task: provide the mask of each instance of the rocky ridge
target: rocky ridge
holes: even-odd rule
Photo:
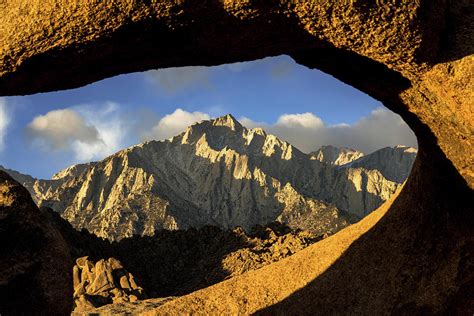
[[[187,128],[185,132],[168,140],[147,142],[121,151],[99,162],[74,166],[56,174],[52,180],[38,180],[23,183],[30,191],[39,205],[50,207],[70,222],[77,229],[85,228],[100,237],[117,240],[135,235],[152,235],[162,229],[172,230],[213,225],[226,229],[240,226],[247,230],[256,225],[264,225],[275,220],[280,220],[294,228],[308,229],[318,235],[337,231],[374,210],[390,197],[403,181],[389,181],[383,173],[393,171],[389,169],[378,170],[371,164],[366,163],[370,168],[331,164],[315,160],[295,147],[260,128],[246,129],[230,114],[216,119],[201,122]],[[415,154],[403,159],[404,170],[411,168]],[[384,156],[387,165],[391,164],[390,157]],[[364,157],[368,162],[371,154]],[[353,157],[360,155],[352,152]]]
[[[399,145],[393,148],[389,147],[383,148],[369,155],[360,158],[344,165],[347,168],[363,168],[369,170],[377,170],[388,180],[400,183],[407,179],[411,171],[411,167],[418,151],[414,148]]]
[[[310,159],[316,160],[334,165],[343,165],[347,164],[364,156],[364,153],[350,148],[340,147],[336,147],[329,145],[322,147],[316,151],[309,153]]]

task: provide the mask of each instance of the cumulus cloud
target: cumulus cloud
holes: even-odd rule
[[[292,128],[318,129],[323,127],[324,125],[323,121],[318,117],[311,113],[307,112],[302,114],[285,114],[279,117],[276,125],[281,127]]]
[[[28,131],[30,136],[44,142],[44,144],[55,150],[62,150],[68,148],[71,142],[76,141],[87,144],[91,144],[96,142],[100,142],[99,134],[96,128],[88,124],[83,117],[73,110],[67,109],[49,111],[47,114],[35,117],[32,122],[28,125]]]
[[[121,148],[125,130],[120,116],[119,116],[116,104],[110,102],[100,105],[84,105],[70,108],[51,111],[43,115],[38,116],[33,119],[27,127],[27,134],[32,141],[44,150],[63,151],[72,151],[77,159],[81,161],[87,161],[95,159],[101,159],[113,153]]]
[[[209,67],[195,66],[188,66],[190,67],[169,68],[149,71],[147,78],[153,83],[154,83],[168,94],[173,95],[190,89],[199,88],[203,89],[211,87],[211,70]]]
[[[152,139],[159,140],[166,139],[181,133],[189,126],[197,122],[210,119],[210,115],[205,113],[199,112],[188,112],[179,108],[172,113],[167,115],[166,115],[157,122],[153,127],[150,133],[144,135],[146,139]]]
[[[10,122],[10,118],[7,106],[7,102],[4,98],[0,98],[0,151],[3,151],[5,144],[5,140],[6,132]]]
[[[73,147],[77,158],[83,161],[89,161],[93,159],[101,159],[116,152],[124,147],[125,147],[125,137],[129,129],[130,121],[121,115],[118,104],[111,102],[107,102],[101,105],[86,105],[75,107],[76,111],[82,115],[86,120],[88,122],[97,129],[101,141],[99,142],[89,144],[78,142],[75,143]]]
[[[240,118],[241,123],[248,127],[261,127],[296,146],[296,147],[305,152],[313,151],[324,145],[331,145],[345,147],[349,147],[369,153],[386,146],[394,146],[400,144],[417,147],[416,137],[403,120],[396,114],[384,108],[378,108],[368,116],[361,119],[353,125],[344,124],[332,125],[327,125],[318,117],[312,113],[294,114],[287,114],[280,116],[276,123],[270,124],[255,122],[248,118]]]

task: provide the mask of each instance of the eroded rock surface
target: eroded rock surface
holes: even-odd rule
[[[75,305],[74,312],[81,312],[111,303],[115,304],[127,302],[133,302],[146,297],[142,288],[137,285],[133,275],[129,273],[116,258],[101,259],[94,263],[87,257],[77,258],[73,270],[74,300]]]

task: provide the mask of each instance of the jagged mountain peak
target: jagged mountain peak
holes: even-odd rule
[[[228,127],[233,130],[239,130],[243,128],[243,127],[237,119],[230,114],[227,114],[220,117],[210,120],[213,126],[221,126]]]
[[[225,147],[224,143],[232,144],[240,141],[239,140],[247,130],[247,129],[240,124],[230,113],[214,119],[200,121],[186,128],[186,129],[183,133],[172,138],[171,143],[192,144],[196,143],[204,138],[214,149],[219,150]]]
[[[310,153],[309,155],[312,160],[317,160],[324,163],[328,163],[328,164],[341,166],[347,164],[360,158],[364,156],[362,152],[351,148],[343,147],[337,147],[330,145],[323,146],[316,151]]]
[[[92,166],[96,163],[92,162],[90,163],[76,164],[66,168],[58,172],[52,176],[52,180],[58,180],[63,179],[69,177],[75,177],[79,176],[84,172],[91,166]]]
[[[193,133],[204,133],[214,131],[223,131],[222,127],[223,128],[227,128],[229,133],[232,132],[238,132],[246,130],[236,118],[230,114],[228,114],[215,118],[194,123],[194,124],[186,128],[185,133],[189,132]]]
[[[259,128],[248,129],[240,124],[232,115],[228,114],[218,118],[199,122],[189,127],[182,133],[170,139],[159,141],[150,141],[122,150],[96,163],[75,165],[56,174],[53,180],[38,180],[19,174],[15,174],[28,188],[39,205],[51,207],[79,229],[85,228],[101,237],[117,240],[137,234],[152,235],[158,230],[216,225],[225,228],[240,226],[247,229],[257,224],[265,224],[278,218],[286,223],[321,233],[340,229],[348,224],[348,220],[340,211],[357,216],[362,216],[378,207],[382,201],[387,200],[409,173],[413,159],[412,155],[405,152],[409,147],[382,150],[366,159],[360,158],[354,161],[355,168],[351,167],[352,162],[342,166],[336,166],[363,154],[352,149],[327,146],[320,149],[323,159],[334,163],[323,163],[300,151],[289,143]],[[390,160],[396,162],[394,169],[389,164]]]
[[[278,138],[277,136],[271,134],[267,134],[263,128],[253,128],[249,129],[240,124],[231,114],[227,114],[218,118],[209,120],[205,120],[188,127],[185,132],[171,139],[171,142],[176,145],[182,144],[198,146],[201,152],[206,146],[215,151],[221,151],[232,150],[240,154],[251,156],[257,155],[272,156],[276,154],[284,160],[288,160],[297,157],[302,158],[307,156],[287,142]]]

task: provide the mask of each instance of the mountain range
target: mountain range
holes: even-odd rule
[[[408,176],[416,155],[416,149],[402,146],[384,148],[368,155],[352,149],[326,146],[313,153],[305,154],[287,142],[258,128],[249,129],[241,125],[231,114],[194,124],[179,135],[167,140],[146,142],[118,152],[101,161],[72,166],[55,174],[51,180],[43,180],[2,168],[27,188],[38,205],[52,208],[79,230],[84,228],[100,237],[117,240],[135,235],[154,235],[157,230],[172,230],[213,225],[227,230],[239,226],[247,230],[274,221],[280,221],[292,227],[311,231],[316,234],[331,234],[367,215],[390,197]]]

